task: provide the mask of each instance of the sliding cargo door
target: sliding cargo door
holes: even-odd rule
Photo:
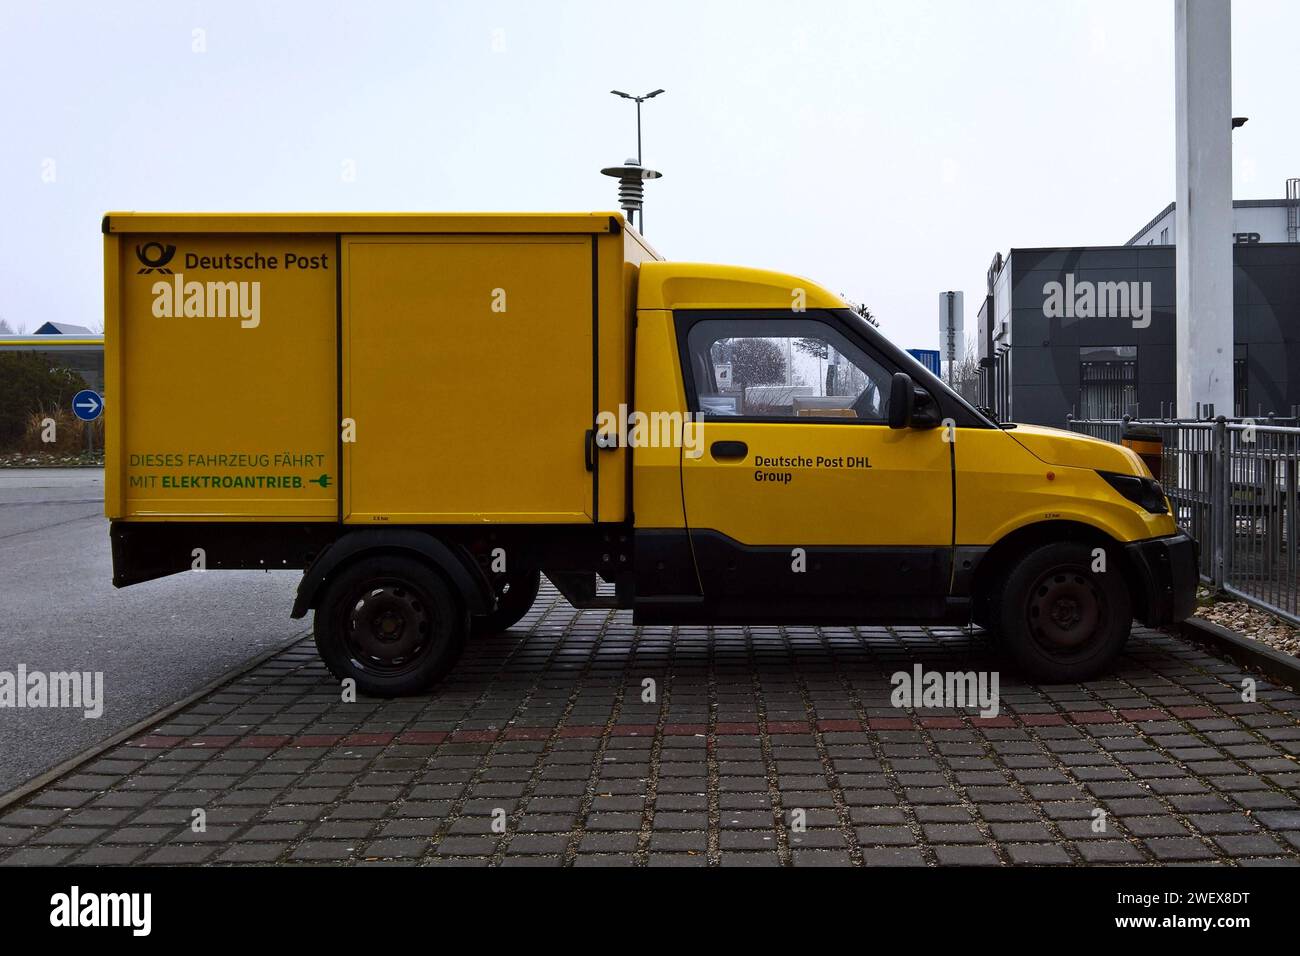
[[[344,465],[342,518],[349,523],[569,523],[593,520],[593,475],[587,466],[586,432],[593,424],[593,239],[586,235],[537,236],[343,236],[341,441]]]

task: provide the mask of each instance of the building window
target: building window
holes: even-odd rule
[[[1137,415],[1136,385],[1137,381],[1137,361],[1136,346],[1092,347],[1080,348],[1079,393],[1079,417],[1085,419],[1116,419],[1126,414]]]
[[[1160,244],[1165,245],[1169,245],[1169,228],[1167,227],[1162,228],[1160,236]]]

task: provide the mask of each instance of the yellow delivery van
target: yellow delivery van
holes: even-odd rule
[[[468,639],[512,626],[531,608],[544,573],[575,608],[630,608],[635,622],[698,624],[967,624],[986,626],[1021,672],[1045,680],[1078,680],[1105,672],[1120,652],[1134,619],[1157,626],[1190,614],[1197,575],[1196,543],[1178,530],[1163,490],[1129,449],[1053,429],[999,423],[971,406],[824,288],[799,277],[748,268],[664,261],[618,214],[131,214],[105,215],[106,497],[117,587],[189,570],[303,568],[293,616],[314,612],[315,643],[330,671],[374,695],[406,694],[426,689],[451,668]]]

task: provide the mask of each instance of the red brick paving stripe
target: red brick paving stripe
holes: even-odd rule
[[[768,721],[767,726],[768,734],[812,734],[812,729],[808,723],[804,721]]]
[[[1166,720],[1169,716],[1166,712],[1153,708],[1145,709],[1122,709],[1118,712],[1125,720],[1134,721]]]
[[[824,732],[861,732],[863,728],[862,723],[855,719],[827,719],[817,721],[817,729]]]
[[[397,743],[404,744],[428,745],[441,743],[449,737],[448,731],[404,731],[397,736]]]
[[[559,738],[590,738],[603,736],[604,732],[604,726],[567,726],[561,728],[558,733]]]
[[[656,731],[655,725],[619,725],[615,724],[610,730],[610,736],[617,737],[646,736],[654,736]]]
[[[759,728],[757,723],[750,723],[730,722],[728,723],[720,722],[715,725],[714,732],[718,735],[744,735],[757,736],[759,733]]]
[[[665,725],[663,729],[664,736],[690,736],[703,735],[707,733],[707,725],[703,724],[683,724],[671,723]]]
[[[545,740],[553,734],[554,728],[532,727],[510,727],[505,730],[504,737],[508,740]]]
[[[496,741],[500,733],[495,730],[463,730],[453,732],[449,739],[453,742],[489,743]]]
[[[383,732],[342,735],[310,734],[296,736],[251,734],[241,737],[222,735],[179,736],[152,734],[127,742],[124,746],[151,749],[189,748],[204,749],[229,747],[275,749],[282,747],[385,746],[392,743],[436,746],[446,741],[488,743],[498,740],[545,740],[554,734],[561,738],[591,738],[605,736],[605,726],[567,726],[557,729],[542,727],[510,727],[503,731],[488,730]],[[1168,712],[1157,708],[1121,709],[1118,715],[1105,710],[1076,712],[1068,714],[1036,713],[990,717],[970,715],[970,725],[979,728],[1062,726],[1072,723],[1085,726],[1159,720],[1215,718],[1216,712],[1207,706],[1172,706]],[[968,726],[967,719],[953,716],[871,717],[865,724],[870,730],[961,729]],[[860,732],[864,725],[856,719],[829,719],[816,721],[816,729],[823,732]],[[809,734],[814,729],[805,721],[769,721],[766,728],[769,734]],[[720,722],[712,729],[716,735],[759,735],[758,723]],[[696,736],[708,734],[707,724],[665,723],[662,733],[666,736]],[[614,737],[655,736],[656,726],[646,725],[616,725],[608,731]]]

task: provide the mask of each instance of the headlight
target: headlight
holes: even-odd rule
[[[1155,479],[1102,471],[1096,472],[1109,484],[1124,497],[1153,514],[1164,514],[1168,512],[1166,497],[1160,484]]]

